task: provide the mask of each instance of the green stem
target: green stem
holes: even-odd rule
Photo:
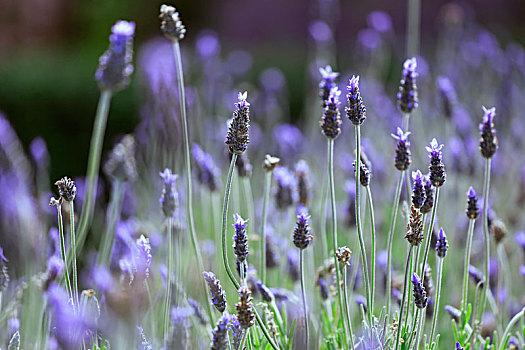
[[[69,200],[70,208],[70,222],[71,248],[73,263],[72,270],[73,280],[72,291],[74,300],[77,307],[77,313],[78,311],[79,302],[78,291],[78,280],[77,265],[76,248],[75,250],[76,244],[75,224],[74,211],[74,202]]]
[[[233,153],[229,168],[225,191],[222,216],[221,243],[223,263],[229,278],[234,285],[236,289],[240,289],[240,284],[236,279],[229,265],[226,247],[226,239],[227,217],[229,200],[231,188],[233,173],[237,156],[237,155]],[[255,316],[259,326],[263,332],[264,335],[274,350],[278,350],[278,348],[267,329],[256,309],[254,309]]]
[[[387,316],[390,315],[391,297],[391,285],[392,263],[392,248],[393,238],[396,222],[398,209],[402,186],[403,181],[404,171],[400,171],[398,175],[395,196],[394,200],[391,220],[388,237],[387,248],[387,262],[386,291],[385,291],[387,299]]]
[[[186,180],[186,207],[188,226],[194,252],[197,261],[197,267],[200,272],[204,271],[204,267],[200,250],[200,246],[198,240],[195,230],[192,200],[192,186],[191,167],[188,126],[186,112],[185,96],[184,81],[180,48],[178,40],[173,40],[173,47],[176,64],[177,78],[180,102],[180,112],[182,121],[184,145]],[[213,315],[210,302],[206,302],[207,311],[211,324],[214,324]],[[207,300],[209,300],[209,293],[204,279],[200,278],[202,290],[206,293]]]
[[[408,322],[410,311],[412,305],[411,301],[412,295],[412,293],[408,293],[407,298],[407,309],[406,316],[404,324],[405,329],[407,329]],[[414,263],[414,255],[413,253],[410,257],[409,277],[410,276],[412,276],[412,272],[418,269],[413,267]],[[422,278],[423,278],[422,274],[421,277]],[[409,246],[412,247],[412,246],[413,245]],[[416,250],[417,252],[417,247]]]
[[[349,300],[348,295],[347,276],[347,272],[348,268],[347,267],[343,265],[343,288],[345,304],[347,321],[349,329],[350,345],[352,350],[353,349],[354,349],[353,337],[353,333],[351,321],[350,317]]]
[[[504,350],[507,342],[507,338],[510,331],[515,324],[521,319],[525,316],[525,308],[522,309],[522,310],[513,317],[507,326],[504,332],[499,346],[499,350]]]
[[[260,274],[262,283],[266,285],[266,240],[265,231],[267,219],[267,211],[270,193],[271,181],[272,175],[272,171],[266,171],[265,176],[265,180],[264,195],[263,204],[262,217],[260,237],[260,244],[259,248],[260,252]]]
[[[70,299],[72,299],[72,291],[71,282],[69,274],[69,271],[67,263],[68,259],[67,258],[65,245],[65,241],[63,225],[63,219],[61,209],[61,203],[56,205],[58,216],[58,225],[60,241],[60,246],[62,258],[64,262],[65,266],[64,273],[66,280],[66,286],[68,294]]]
[[[309,335],[308,314],[307,307],[305,290],[304,277],[304,249],[300,249],[300,264],[301,284],[302,300],[303,304],[303,308],[305,323],[305,337],[306,349],[309,349]]]
[[[483,201],[482,222],[484,237],[485,258],[484,259],[484,281],[480,299],[480,302],[478,310],[478,315],[477,319],[481,322],[481,318],[485,309],[486,296],[490,278],[489,273],[490,245],[490,240],[489,233],[487,215],[488,217],[488,202],[490,181],[490,177],[491,159],[486,157],[484,177],[483,194]]]
[[[399,314],[397,334],[395,345],[394,349],[398,350],[399,342],[402,330],[401,323],[402,323],[404,307],[409,276],[409,269],[413,245],[410,245],[409,252],[407,258],[405,270],[404,284],[403,289],[403,294],[401,302],[400,314]]]
[[[499,243],[496,248],[499,266],[498,271],[501,271],[501,276],[498,280],[498,289],[496,295],[498,303],[501,301],[501,303],[498,314],[499,314],[501,327],[503,326],[503,322],[508,319],[506,298],[500,298],[499,295],[505,287],[508,295],[512,295],[512,278],[510,274],[511,268],[506,257],[505,247],[504,247],[503,243]],[[502,328],[498,328],[500,333]]]
[[[408,0],[408,11],[407,18],[408,16],[407,25],[407,39],[406,56],[409,57],[419,54],[419,42],[420,36],[419,32],[420,24],[420,0]],[[409,131],[406,128],[405,131]]]
[[[434,205],[432,209],[432,212],[430,224],[428,228],[427,235],[425,236],[426,242],[425,249],[423,257],[421,264],[422,264],[420,276],[424,276],[424,272],[425,266],[430,248],[433,229],[436,215],[439,197],[439,193],[440,187],[436,187],[435,196],[435,200]]]
[[[108,264],[114,240],[115,234],[115,229],[118,218],[120,214],[120,209],[122,201],[122,183],[119,181],[113,181],[112,186],[111,195],[107,217],[106,227],[100,250],[99,260],[99,264],[104,265]]]
[[[443,267],[443,258],[441,258],[437,257],[438,261],[437,268],[437,280],[436,297],[436,301],[434,306],[434,310],[432,323],[430,336],[429,341],[430,345],[434,341],[434,337],[436,329],[437,320],[439,309],[440,298],[441,288],[442,277]]]
[[[372,244],[371,253],[371,303],[369,309],[373,313],[374,307],[375,285],[375,254],[376,250],[375,233],[375,220],[374,209],[371,191],[370,186],[367,186],[366,189],[367,190],[368,204],[369,209],[371,218],[370,217],[371,223],[371,240]]]
[[[343,297],[341,289],[340,270],[336,255],[338,245],[337,232],[337,226],[336,205],[335,194],[333,161],[334,149],[334,140],[330,138],[328,140],[328,166],[329,178],[330,192],[332,211],[332,229],[333,251],[334,262],[336,270],[336,277],[337,287],[339,302],[341,317],[343,318],[343,336],[345,347],[348,342],[347,328],[344,315],[345,309],[344,311]]]
[[[167,234],[168,238],[167,251],[167,268],[166,285],[166,289],[164,309],[163,337],[165,346],[168,344],[169,333],[170,319],[169,315],[170,311],[171,295],[171,291],[172,287],[171,279],[173,271],[172,270],[173,266],[172,261],[172,218],[168,216],[167,221]]]
[[[81,217],[79,222],[78,237],[78,244],[75,249],[78,253],[84,244],[87,233],[92,221],[94,208],[94,199],[96,194],[101,155],[104,137],[111,100],[112,92],[108,90],[102,90],[99,101],[96,114],[91,141],[87,168],[85,198],[83,205]]]
[[[463,281],[463,291],[461,309],[462,312],[466,311],[468,303],[468,269],[470,262],[470,256],[474,229],[475,223],[475,219],[470,219],[468,229],[466,249],[465,256],[464,272]]]
[[[416,307],[415,308],[414,317],[412,321],[413,321],[412,326],[412,331],[409,340],[407,349],[411,349],[413,340],[416,338],[417,338],[417,334],[419,330],[420,329],[416,330],[416,325],[420,324],[419,319],[421,318],[420,315],[422,311],[422,310]]]
[[[368,269],[367,256],[363,236],[361,225],[360,210],[360,140],[360,125],[356,125],[355,128],[356,150],[356,188],[355,203],[356,223],[361,254],[362,261],[363,277],[365,283],[365,287],[367,296],[368,316],[370,325],[372,325],[372,320],[373,310],[369,309],[372,304],[372,299],[370,287],[370,279]]]

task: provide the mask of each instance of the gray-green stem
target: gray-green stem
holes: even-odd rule
[[[344,314],[345,310],[344,311],[343,295],[341,290],[340,271],[339,265],[337,260],[336,253],[338,247],[337,230],[336,202],[335,197],[334,172],[333,156],[334,154],[334,139],[328,138],[328,165],[329,179],[330,193],[332,212],[332,229],[333,251],[334,262],[336,270],[336,277],[338,297],[339,299],[340,313],[343,320],[343,338],[345,346],[348,342],[347,327]]]
[[[444,258],[437,257],[438,261],[437,268],[437,278],[436,297],[436,301],[434,306],[434,310],[432,323],[430,336],[429,341],[430,345],[434,341],[437,322],[438,312],[439,314],[439,308],[441,288],[442,277],[443,267],[443,260]]]
[[[227,217],[229,200],[231,188],[233,173],[237,156],[236,154],[233,154],[230,164],[227,177],[223,206],[222,217],[221,240],[221,247],[223,262],[224,265],[229,278],[234,285],[236,289],[240,289],[240,284],[236,279],[229,265],[226,247],[226,239]],[[254,309],[255,316],[258,324],[262,331],[265,337],[271,346],[274,350],[278,350],[278,346],[276,345],[257,311]]]
[[[374,307],[375,285],[375,254],[376,250],[375,233],[375,220],[374,209],[371,191],[370,186],[367,186],[366,189],[367,191],[368,203],[371,219],[371,240],[372,244],[371,253],[371,303],[369,309],[373,313]]]
[[[489,285],[489,278],[490,280],[489,271],[490,249],[490,240],[489,233],[487,215],[488,217],[488,201],[490,186],[490,177],[491,159],[486,157],[484,177],[483,194],[483,201],[482,222],[484,238],[484,248],[485,252],[484,265],[484,281],[479,304],[477,319],[481,322],[481,318],[485,309],[485,305],[487,296],[487,289]]]
[[[189,136],[186,112],[184,81],[182,66],[182,61],[179,42],[178,40],[173,40],[173,48],[176,65],[177,78],[180,102],[180,112],[182,121],[184,145],[184,152],[186,179],[186,209],[188,221],[188,227],[197,264],[197,267],[200,272],[204,271],[204,268],[198,240],[195,230],[193,210],[192,199],[192,189],[191,166],[189,140]],[[210,302],[206,302],[207,311],[211,324],[214,324],[213,315]],[[207,299],[209,299],[209,292],[204,280],[201,278],[202,289],[204,290]]]
[[[342,265],[343,271],[343,288],[345,304],[347,323],[348,323],[349,331],[350,345],[351,349],[354,349],[353,336],[353,331],[350,317],[349,300],[348,294],[347,275],[347,270],[348,270],[347,266]]]
[[[309,335],[308,314],[307,307],[305,290],[304,271],[304,249],[300,249],[300,264],[301,284],[301,288],[303,307],[304,316],[305,324],[305,337],[306,349],[309,349]]]
[[[102,90],[99,101],[96,114],[91,141],[86,179],[86,189],[84,195],[84,201],[78,231],[78,244],[75,249],[79,253],[85,241],[87,233],[92,221],[97,187],[101,155],[104,137],[111,100],[112,92],[108,90]]]
[[[75,250],[76,244],[75,224],[74,211],[74,202],[69,200],[70,210],[70,221],[71,249],[73,262],[72,271],[73,278],[72,293],[77,310],[77,312],[79,311],[78,282],[77,264],[76,249]]]
[[[60,242],[61,255],[65,265],[64,273],[66,280],[66,286],[69,298],[73,301],[72,293],[72,289],[71,282],[69,274],[69,269],[67,263],[68,260],[67,257],[65,245],[65,241],[63,225],[63,219],[62,215],[61,204],[56,205],[58,216],[58,228],[59,232]]]
[[[504,350],[507,343],[507,338],[509,335],[509,333],[514,325],[521,319],[525,316],[525,308],[522,309],[522,310],[513,317],[507,326],[502,336],[501,341],[499,346],[499,350]]]
[[[425,249],[423,257],[421,264],[422,264],[420,276],[424,276],[424,272],[425,266],[430,248],[431,243],[431,239],[434,225],[437,209],[438,204],[440,187],[436,187],[435,194],[435,200],[434,205],[432,209],[431,221],[430,222],[427,233],[425,237],[426,241]]]
[[[463,312],[467,310],[468,300],[468,269],[470,262],[470,256],[474,229],[475,223],[475,219],[470,219],[468,228],[466,248],[465,257],[464,271],[463,280],[463,293],[462,298],[461,311]]]
[[[368,270],[367,255],[363,237],[360,214],[360,144],[360,125],[355,125],[356,151],[356,188],[355,203],[356,223],[361,254],[362,261],[363,277],[365,283],[365,287],[367,296],[367,306],[372,306],[372,299],[370,287],[370,278]],[[370,325],[372,325],[372,319],[373,311],[369,307],[367,312],[369,320]]]
[[[387,268],[386,285],[387,307],[387,316],[390,315],[391,295],[391,290],[392,258],[392,246],[393,238],[396,222],[398,209],[402,186],[403,180],[404,171],[400,171],[398,176],[395,195],[392,212],[392,216],[389,230],[387,246]]]
[[[163,337],[165,346],[167,346],[168,342],[169,335],[170,319],[169,315],[170,311],[171,293],[172,286],[171,285],[171,279],[173,271],[172,254],[172,226],[172,218],[168,216],[167,221],[167,236],[168,240],[167,251],[167,265],[166,288],[165,301],[164,308]]]
[[[99,260],[99,264],[104,265],[108,264],[112,248],[114,241],[116,224],[120,213],[120,209],[122,201],[123,196],[122,189],[122,182],[118,181],[113,181],[112,186],[111,196],[108,210],[107,215],[106,227],[103,239],[102,240],[102,246],[100,250]]]
[[[405,270],[405,276],[404,281],[403,292],[399,317],[397,324],[398,324],[397,335],[395,345],[395,349],[397,350],[398,349],[402,328],[401,323],[402,325],[404,307],[405,301],[408,282],[410,278],[409,275],[409,268],[411,259],[411,255],[413,247],[413,245],[410,245],[409,252],[407,258]]]
[[[265,182],[263,203],[262,220],[261,224],[260,241],[259,249],[260,255],[260,274],[262,283],[266,285],[266,240],[265,231],[267,219],[267,211],[270,193],[271,181],[272,175],[272,171],[266,171],[265,176]]]

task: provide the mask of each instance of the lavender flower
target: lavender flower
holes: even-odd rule
[[[320,122],[321,129],[323,133],[327,138],[331,139],[335,139],[340,135],[341,131],[341,126],[342,122],[339,109],[340,102],[339,97],[341,93],[337,86],[333,86],[329,93],[328,98],[325,102],[325,106],[323,112],[322,120]]]
[[[235,213],[234,215],[234,223],[233,225],[235,229],[235,233],[233,239],[233,244],[234,252],[237,258],[237,262],[242,263],[246,260],[246,256],[249,254],[248,247],[248,239],[246,231],[247,221],[249,220],[244,220],[239,214]]]
[[[423,239],[423,228],[422,215],[419,210],[412,205],[411,208],[411,213],[409,222],[407,226],[407,233],[405,237],[411,245],[416,246],[420,244]]]
[[[254,311],[254,306],[252,302],[253,299],[251,295],[251,290],[246,286],[241,286],[238,291],[240,298],[239,302],[236,304],[237,316],[239,322],[242,328],[246,330],[254,325],[255,316]]]
[[[371,178],[372,172],[370,169],[370,163],[366,157],[367,156],[362,157],[364,153],[361,154],[360,173],[360,182],[361,186],[366,187],[370,184],[370,180]],[[356,161],[353,161],[354,172],[356,171],[355,169],[356,165]]]
[[[297,182],[297,190],[299,197],[298,203],[306,207],[310,198],[310,185],[308,177],[309,169],[308,165],[305,160],[299,160],[295,165],[295,175]]]
[[[287,270],[290,277],[294,282],[298,281],[300,277],[299,272],[299,265],[298,267],[299,259],[299,255],[297,250],[295,249],[289,249],[287,253]]]
[[[464,349],[459,342],[456,342],[456,350],[464,350]]]
[[[435,249],[438,257],[443,258],[445,257],[448,249],[448,244],[446,236],[444,231],[441,227],[440,230],[438,234],[438,238],[436,244]]]
[[[54,255],[49,258],[49,259],[47,263],[47,269],[46,276],[44,282],[44,290],[48,290],[49,287],[52,282],[56,280],[59,276],[61,276],[65,268],[65,266],[63,260],[58,256]]]
[[[525,231],[520,231],[515,234],[515,239],[516,241],[523,251],[525,254]]]
[[[411,279],[413,286],[413,290],[414,302],[417,307],[421,309],[425,308],[427,305],[427,300],[425,288],[424,288],[418,275],[414,272]]]
[[[236,315],[230,315],[230,320],[229,329],[230,327],[232,333],[233,347],[235,349],[240,349],[240,347],[244,331],[240,324],[238,319]]]
[[[9,318],[7,323],[8,325],[9,333],[12,334],[16,333],[19,329],[20,325],[20,320],[15,316],[13,316]]]
[[[275,298],[272,291],[265,285],[261,282],[257,282],[257,288],[261,295],[261,298],[266,302],[273,302],[271,301]]]
[[[410,113],[418,107],[418,96],[416,82],[417,73],[416,70],[417,66],[417,62],[415,57],[405,60],[403,67],[402,79],[401,79],[398,93],[397,94],[397,104],[400,110],[404,113]]]
[[[228,350],[228,331],[230,320],[230,314],[224,313],[217,322],[215,327],[212,331],[212,339],[211,350]]]
[[[274,237],[271,233],[267,232],[265,236],[266,240],[266,268],[271,269],[276,268],[279,264],[279,256],[276,250],[276,249],[273,237]]]
[[[310,216],[306,210],[300,212],[297,216],[297,220],[293,235],[293,242],[296,247],[300,249],[304,249],[308,247],[310,243],[313,239],[313,235],[311,233],[311,229],[308,223]]]
[[[204,316],[203,313],[202,309],[199,303],[190,297],[188,297],[187,301],[190,306],[193,310],[194,314],[198,320],[201,325],[205,326],[207,325],[207,321]]]
[[[481,271],[480,271],[475,267],[473,265],[469,265],[468,269],[468,273],[472,280],[476,285],[483,281],[484,281],[485,278]]]
[[[192,153],[194,160],[194,168],[196,171],[197,178],[200,183],[207,186],[210,191],[213,192],[217,190],[217,182],[216,178],[219,172],[211,155],[203,151],[201,147],[197,144],[193,144]]]
[[[468,218],[472,220],[476,219],[479,215],[478,200],[477,194],[473,187],[470,187],[467,193],[466,192],[467,198],[467,203],[466,214]]]
[[[74,181],[67,177],[65,177],[55,182],[55,184],[58,188],[60,197],[60,201],[64,200],[70,202],[74,200],[76,195],[77,189]]]
[[[461,311],[454,307],[450,305],[445,305],[444,309],[449,315],[456,323],[460,323],[459,322],[461,315]]]
[[[159,201],[162,207],[162,210],[166,218],[167,217],[172,217],[175,211],[179,207],[178,194],[174,188],[175,182],[178,176],[178,175],[172,173],[170,169],[166,168],[160,175],[164,181],[164,185],[161,197]]]
[[[480,150],[483,157],[488,159],[492,158],[497,150],[498,146],[498,140],[495,135],[496,132],[493,121],[496,114],[495,107],[488,109],[483,106],[484,115],[483,120],[479,127],[481,137],[480,142]]]
[[[149,238],[147,238],[142,234],[136,241],[136,245],[138,250],[138,255],[136,263],[136,270],[142,272],[140,273],[148,279],[151,266],[152,258],[151,251],[151,247]]]
[[[179,13],[177,12],[175,7],[163,4],[160,8],[159,20],[161,18],[161,30],[166,37],[172,40],[181,40],[184,38],[186,31],[185,27],[180,20]]]
[[[422,206],[420,210],[421,210],[421,213],[425,214],[429,213],[432,209],[434,204],[434,188],[431,183],[430,179],[430,175],[429,174],[425,176],[425,201]]]
[[[411,163],[410,141],[408,141],[408,136],[410,135],[410,131],[405,133],[402,129],[398,127],[397,130],[397,135],[391,134],[392,137],[398,141],[396,147],[396,154],[394,158],[395,166],[399,171],[403,171],[407,169]]]
[[[210,272],[203,272],[203,275],[207,283],[210,290],[211,297],[211,301],[218,311],[222,313],[226,308],[227,302],[225,293],[220,284],[220,281],[216,277],[214,273]]]
[[[365,313],[367,312],[367,302],[366,298],[362,295],[361,294],[357,294],[355,298],[355,301],[359,308],[362,306]]]
[[[366,108],[363,102],[359,89],[359,76],[352,76],[347,87],[347,93],[348,107],[345,108],[347,116],[351,122],[355,125],[361,125],[366,118]]]
[[[335,85],[335,80],[339,75],[339,73],[333,71],[331,66],[327,64],[327,66],[323,68],[319,68],[319,71],[322,77],[322,79],[319,84],[319,96],[321,99],[323,108],[325,107],[331,90]]]
[[[443,111],[445,115],[448,119],[451,119],[454,106],[457,102],[457,95],[453,85],[449,78],[440,75],[437,79],[436,84],[441,96],[443,107]]]
[[[263,168],[267,171],[273,171],[278,165],[280,161],[280,158],[272,156],[268,154],[266,154],[265,157],[263,164]]]
[[[247,92],[242,93],[238,92],[238,102],[235,103],[236,109],[233,113],[233,117],[229,125],[229,127],[225,142],[229,149],[230,153],[239,155],[245,152],[249,143],[249,129],[250,125],[249,110],[250,103],[247,100]]]
[[[320,293],[321,297],[323,300],[327,300],[329,297],[329,291],[327,286],[323,278],[319,278],[317,281],[317,283],[320,289]]]
[[[430,176],[430,180],[433,186],[438,187],[442,186],[446,179],[446,175],[444,165],[442,161],[442,152],[443,144],[439,145],[436,139],[434,138],[426,149],[429,153],[430,163],[429,168]]]
[[[124,182],[135,179],[137,175],[135,156],[135,138],[131,135],[125,135],[122,139],[112,150],[108,159],[104,166],[104,171],[108,176],[117,181]]]
[[[346,266],[350,266],[351,256],[352,252],[347,246],[343,246],[338,248],[335,254],[337,258],[338,261],[342,264]]]
[[[415,208],[420,209],[423,205],[426,199],[426,194],[423,183],[423,177],[419,169],[416,172],[412,172],[413,185],[412,200],[412,204],[413,204]]]
[[[500,219],[496,219],[495,221],[494,219],[490,226],[490,231],[492,234],[494,238],[496,244],[500,244],[507,234],[507,229],[505,225]]]
[[[8,260],[4,255],[2,246],[1,248],[0,246],[0,292],[5,291],[9,283],[10,279],[8,272],[8,268],[6,262],[7,264]]]
[[[274,174],[277,185],[275,192],[275,197],[276,205],[278,209],[285,209],[290,206],[294,204],[297,200],[297,195],[296,191],[297,185],[293,173],[286,168],[287,167],[277,166],[274,171]]]
[[[133,38],[135,30],[135,23],[124,21],[117,21],[115,25],[111,28],[112,33],[109,38],[110,44],[108,50],[99,58],[99,65],[95,77],[101,89],[115,92],[128,86],[130,81],[130,77],[134,70],[132,62],[133,50]]]

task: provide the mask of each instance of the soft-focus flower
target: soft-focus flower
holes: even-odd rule
[[[296,180],[293,173],[287,168],[282,166],[277,166],[274,171],[274,175],[276,182],[276,187],[274,193],[275,197],[276,205],[278,209],[285,209],[294,204],[297,200],[297,195],[296,188],[297,190]]]
[[[217,190],[217,180],[216,178],[220,172],[215,163],[212,157],[209,153],[204,152],[201,147],[197,144],[193,144],[192,153],[194,160],[194,167],[198,181],[202,184],[208,187],[209,190],[213,192],[213,191]]]
[[[425,214],[429,213],[432,209],[434,204],[434,188],[430,180],[430,177],[428,173],[425,177],[425,201],[422,206],[420,210],[421,210],[421,213]]]
[[[410,141],[408,141],[408,136],[410,135],[410,131],[405,133],[402,129],[398,127],[397,130],[397,134],[391,134],[392,137],[398,141],[396,147],[396,154],[394,160],[396,169],[403,171],[407,169],[411,163]]]
[[[421,309],[425,308],[427,305],[427,298],[425,290],[418,275],[414,272],[412,275],[412,279],[411,279],[413,286],[413,290],[414,302],[417,307]]]
[[[210,272],[203,272],[203,275],[209,287],[211,296],[211,301],[218,311],[222,313],[226,308],[227,301],[226,300],[226,296],[224,290],[223,290],[219,280],[216,278],[214,273]]]
[[[416,78],[418,75],[416,71],[417,66],[417,62],[415,57],[406,60],[403,65],[403,69],[402,78],[400,82],[399,91],[397,94],[397,104],[400,110],[404,113],[410,113],[418,107],[418,96],[416,82]]]
[[[297,190],[299,197],[298,203],[304,205],[302,206],[307,206],[310,198],[310,193],[309,170],[308,163],[304,160],[299,160],[295,165],[295,175],[297,182]]]
[[[492,158],[496,151],[498,147],[498,140],[495,135],[496,132],[493,120],[496,114],[495,107],[488,109],[483,106],[484,115],[483,120],[479,127],[481,137],[480,140],[480,149],[481,153],[484,158]]]
[[[328,97],[325,101],[325,106],[323,112],[322,120],[320,122],[321,129],[323,133],[327,138],[331,139],[335,139],[340,135],[341,131],[341,126],[342,122],[339,109],[340,102],[339,99],[341,92],[335,84],[331,89],[329,93]]]
[[[366,108],[363,102],[359,88],[359,76],[353,76],[349,81],[347,88],[347,93],[348,107],[345,108],[347,116],[351,122],[355,125],[361,125],[366,118]]]
[[[330,92],[335,85],[335,80],[339,75],[339,73],[333,71],[331,66],[327,65],[326,67],[320,67],[319,72],[322,78],[319,84],[319,96],[321,99],[324,108],[329,97]]]
[[[135,179],[137,175],[137,172],[135,158],[135,138],[131,135],[125,135],[120,142],[115,145],[109,156],[107,161],[104,166],[104,170],[106,174],[115,180],[122,182],[124,182]]]
[[[247,221],[249,220],[244,220],[239,214],[235,213],[234,216],[234,221],[233,225],[235,229],[235,233],[233,239],[233,244],[234,252],[236,256],[239,263],[243,263],[246,259],[247,255],[249,254],[248,245],[248,237],[246,231]]]
[[[161,197],[159,201],[162,207],[162,211],[166,217],[172,217],[175,211],[179,205],[178,198],[178,194],[174,188],[176,179],[177,179],[178,175],[172,173],[170,169],[166,168],[160,175],[163,179],[164,183],[163,189]]]

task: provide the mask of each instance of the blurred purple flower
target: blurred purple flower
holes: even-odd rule
[[[211,57],[216,56],[220,53],[221,47],[216,33],[212,31],[207,30],[199,33],[196,43],[196,50],[199,55],[204,58],[208,58]]]
[[[326,42],[333,39],[332,31],[327,23],[323,21],[319,20],[313,20],[309,25],[309,32],[313,39],[318,42]]]
[[[381,43],[382,40],[380,35],[376,30],[367,28],[359,31],[357,35],[357,39],[359,43],[362,47],[371,51],[373,51],[378,48],[380,47]]]
[[[381,33],[386,33],[392,31],[392,20],[389,14],[385,12],[381,11],[372,11],[367,17],[367,24],[372,28]]]
[[[295,178],[293,174],[288,168],[281,166],[277,166],[274,170],[274,174],[276,182],[276,187],[274,191],[276,205],[278,209],[285,209],[297,202],[296,182]]]
[[[303,143],[303,136],[300,130],[295,126],[291,124],[280,124],[276,126],[273,132],[273,137],[274,141],[277,145],[278,150],[277,153],[278,156],[284,158],[292,158],[297,155],[301,151]]]
[[[283,89],[286,85],[286,79],[281,70],[274,68],[269,68],[260,73],[259,79],[261,84],[266,90],[273,91],[277,91]]]

